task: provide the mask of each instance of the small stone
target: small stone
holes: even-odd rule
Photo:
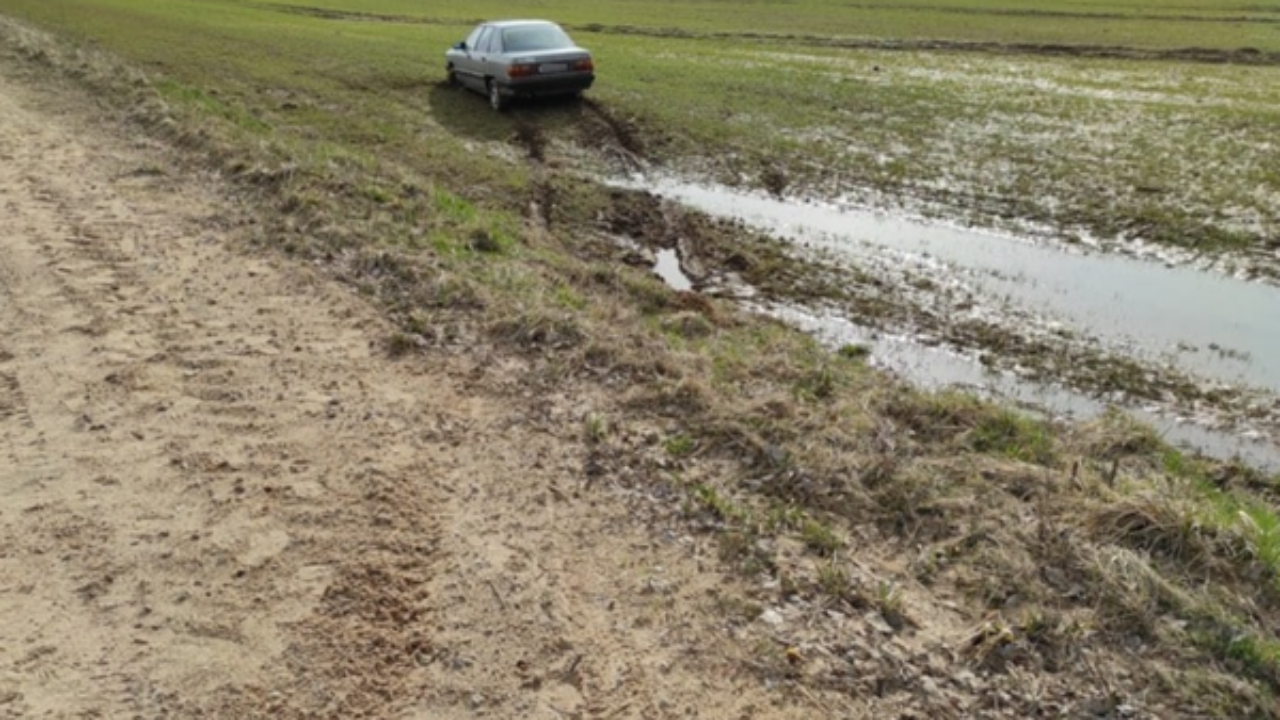
[[[934,697],[940,696],[941,692],[936,682],[933,678],[927,676],[921,677],[921,686],[927,696]]]
[[[770,607],[760,614],[760,620],[765,623],[772,626],[781,626],[784,622],[784,618],[778,611]]]
[[[885,635],[890,635],[894,634],[894,630],[879,612],[872,611],[864,615],[864,621],[874,629]]]
[[[978,683],[977,677],[970,671],[966,669],[962,669],[952,674],[951,678],[958,686],[972,691],[977,689]]]

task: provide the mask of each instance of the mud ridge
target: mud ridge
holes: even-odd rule
[[[1262,17],[1254,15],[1208,16],[1183,13],[1173,14],[1141,13],[1128,14],[1115,12],[1081,12],[1044,10],[1036,9],[951,7],[934,5],[892,5],[849,4],[843,7],[862,10],[880,11],[923,12],[972,16],[1014,17],[1114,20],[1155,21],[1234,24],[1246,23],[1269,24],[1280,24],[1280,18]],[[1269,12],[1263,8],[1251,8],[1257,12]]]
[[[1280,65],[1280,53],[1262,51],[1255,48],[1221,49],[1193,47],[1165,49],[1147,49],[1128,46],[1021,43],[1006,43],[952,40],[887,40],[795,34],[780,34],[745,32],[707,33],[676,28],[621,26],[593,24],[565,26],[572,30],[608,34],[699,40],[744,40],[804,46],[866,50],[966,52],[1153,61],[1172,61],[1214,64]]]
[[[467,25],[482,22],[482,20],[457,20],[343,10],[339,10],[302,5],[260,2],[248,4],[252,7],[287,14],[306,16],[329,20],[344,21],[374,22],[400,24],[439,25]]]

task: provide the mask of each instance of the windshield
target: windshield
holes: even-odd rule
[[[573,46],[573,42],[565,32],[556,25],[533,25],[514,27],[503,30],[503,48],[505,53],[549,50],[568,48]]]

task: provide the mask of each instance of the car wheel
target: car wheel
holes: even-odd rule
[[[460,82],[456,73],[452,68],[449,68],[447,72],[447,84],[451,87],[455,88],[460,86]]]
[[[488,84],[488,96],[491,107],[496,111],[501,112],[505,111],[508,105],[508,99],[500,93],[498,85],[496,81],[490,80]]]

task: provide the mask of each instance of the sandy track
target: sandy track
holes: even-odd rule
[[[488,363],[436,358],[395,364],[375,349],[387,330],[373,311],[343,287],[245,250],[235,239],[242,212],[211,182],[168,171],[164,154],[142,142],[123,141],[82,117],[68,97],[23,85],[0,63],[0,675],[0,717],[773,717],[810,714],[768,692],[733,659],[735,647],[716,626],[710,592],[719,582],[711,549],[646,525],[649,498],[585,483],[582,419],[590,399],[561,397],[514,402],[493,390],[505,384]]]
[[[0,508],[0,701],[0,711],[15,716],[123,716],[217,707],[228,690],[288,684],[287,657],[298,629],[331,618],[332,595],[378,567],[384,574],[368,601],[413,603],[437,559],[429,496],[412,487],[434,460],[418,429],[424,412],[435,405],[462,407],[439,383],[416,389],[377,375],[364,326],[374,322],[367,310],[335,291],[228,250],[221,235],[236,211],[204,186],[169,181],[153,154],[112,141],[69,115],[53,118],[28,92],[8,81],[0,87],[0,197],[5,221],[0,228]],[[413,617],[389,630],[366,618],[352,618],[345,629],[368,635],[412,633]],[[322,707],[329,699],[318,697],[297,706]]]

